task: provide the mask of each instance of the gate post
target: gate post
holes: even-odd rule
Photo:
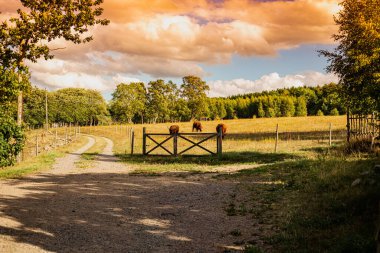
[[[146,155],[146,127],[143,127],[143,155]]]
[[[173,150],[174,156],[177,156],[178,154],[178,133],[175,133],[173,139]]]
[[[218,128],[217,139],[217,153],[219,157],[222,155],[222,127],[220,127]]]
[[[134,153],[134,130],[132,127],[131,132],[131,143],[130,141],[131,147],[131,155],[135,154]]]

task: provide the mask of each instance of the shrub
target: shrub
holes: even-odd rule
[[[0,117],[0,167],[3,167],[11,165],[15,163],[17,155],[21,152],[24,144],[25,137],[21,127],[17,126],[16,122],[12,118],[4,117]]]

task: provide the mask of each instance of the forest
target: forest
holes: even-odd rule
[[[112,98],[108,103],[99,91],[80,88],[67,88],[54,91],[48,91],[32,86],[24,95],[23,114],[24,122],[27,126],[34,128],[43,126],[46,121],[46,105],[47,103],[48,121],[51,124],[104,125],[112,122],[125,123],[149,123],[187,121],[194,119],[227,119],[304,116],[321,115],[340,115],[346,112],[340,91],[339,85],[333,83],[315,87],[304,87],[280,89],[272,91],[267,91],[224,98],[207,97],[208,85],[198,77],[188,76],[183,78],[183,84],[179,86],[170,81],[158,80],[147,83],[120,83],[112,94]],[[16,100],[8,106],[8,111],[16,118],[17,108]]]

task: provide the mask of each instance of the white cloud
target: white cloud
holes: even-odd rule
[[[137,83],[142,81],[137,78],[133,78],[128,76],[117,74],[114,78],[113,76],[113,81],[115,84],[126,83],[128,83],[126,84],[134,82]]]
[[[219,80],[215,81],[209,81],[208,84],[210,87],[209,96],[214,97],[224,97],[241,94],[274,90],[281,88],[299,87],[306,86],[313,87],[319,85],[323,85],[332,82],[338,82],[338,78],[332,74],[325,74],[318,72],[305,72],[305,73],[293,75],[287,75],[282,77],[277,73],[272,73],[263,76],[257,80],[253,80],[237,79],[226,81]]]

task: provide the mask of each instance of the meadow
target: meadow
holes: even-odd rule
[[[84,169],[92,165],[92,160],[106,145],[99,136],[107,137],[114,142],[114,152],[122,161],[135,170],[130,176],[141,176],[158,177],[162,176],[189,177],[196,175],[208,176],[213,180],[231,180],[238,183],[235,190],[226,201],[225,209],[226,215],[256,220],[261,233],[253,235],[253,238],[259,237],[261,243],[254,239],[243,242],[239,241],[240,230],[232,228],[236,241],[245,247],[245,252],[375,252],[376,244],[374,235],[378,224],[378,202],[380,198],[380,172],[375,165],[380,164],[379,153],[347,153],[345,146],[345,130],[346,118],[342,116],[328,116],[324,117],[307,117],[210,121],[203,121],[204,132],[214,133],[216,124],[222,122],[228,126],[227,135],[223,142],[223,153],[221,157],[208,155],[198,148],[193,150],[187,155],[177,157],[163,156],[164,152],[158,151],[152,156],[142,156],[142,131],[145,126],[148,133],[168,133],[168,127],[173,124],[178,124],[182,133],[191,132],[192,122],[134,125],[121,125],[80,127],[80,133],[96,136],[97,144],[83,154],[78,166]],[[30,158],[16,167],[22,165],[15,177],[38,170],[39,167],[46,169],[53,163],[55,158],[73,150],[84,143],[83,135],[79,135],[75,138],[75,130],[61,128],[56,131],[62,136],[70,132],[73,140],[68,146],[61,146],[58,151],[43,151],[37,158]],[[130,136],[132,128],[135,135],[134,155],[130,155],[131,149]],[[274,152],[277,123],[279,127],[278,151]],[[205,146],[216,149],[216,144],[214,140],[207,142]],[[34,138],[42,133],[33,131],[28,134]],[[328,143],[331,124],[332,144]],[[167,148],[171,148],[172,143],[168,143]],[[55,133],[55,129],[51,129],[51,133]],[[9,169],[4,169],[3,174]]]

